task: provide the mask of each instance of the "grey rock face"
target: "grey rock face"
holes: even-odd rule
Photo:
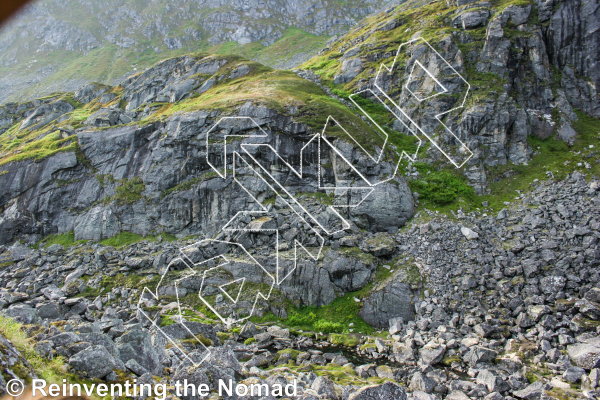
[[[463,359],[472,366],[476,366],[477,364],[484,363],[488,363],[492,362],[497,355],[497,352],[480,346],[475,346],[470,348],[468,352],[464,355]]]
[[[600,338],[595,338],[593,339],[589,339],[584,343],[572,344],[567,347],[568,354],[569,356],[577,366],[584,368],[588,370],[599,367],[600,365]]]
[[[421,373],[415,373],[412,378],[410,384],[410,389],[427,393],[431,393],[436,385],[436,381],[432,379]]]
[[[473,29],[484,25],[490,15],[489,10],[485,9],[480,10],[472,11],[467,11],[453,18],[452,23],[454,27],[465,29]]]
[[[160,361],[159,355],[152,343],[149,331],[135,330],[124,334],[118,338],[116,342],[120,355],[121,360],[125,363],[134,358],[134,360],[148,371],[154,375],[158,375],[162,368]]]
[[[69,359],[69,364],[78,371],[86,373],[90,378],[102,378],[109,374],[116,366],[114,359],[104,347],[100,346],[92,346],[81,351]]]
[[[344,292],[352,292],[358,290],[366,285],[371,279],[375,270],[375,265],[371,262],[358,260],[355,258],[347,256],[342,252],[330,251],[324,255],[323,266],[329,274],[330,279],[336,288]]]
[[[385,329],[390,319],[398,317],[402,317],[404,321],[409,321],[414,319],[414,307],[412,304],[412,292],[408,284],[397,280],[390,283],[383,288],[372,293],[369,297],[365,299],[363,308],[361,309],[360,316],[370,325]]]
[[[554,14],[550,18],[550,23],[545,34],[549,43],[548,50],[552,63],[565,71],[562,84],[568,99],[574,107],[579,108],[596,117],[600,116],[600,108],[597,101],[598,93],[596,89],[591,89],[590,84],[568,72],[574,71],[569,67],[574,65],[580,76],[588,76],[597,88],[600,81],[600,72],[598,68],[600,57],[593,49],[599,35],[598,31],[600,11],[594,2],[579,0],[573,2],[561,3]],[[572,40],[574,32],[582,32],[576,41]]]
[[[11,188],[0,196],[1,204],[17,199],[0,220],[0,241],[10,241],[14,231],[33,234],[40,232],[65,232],[73,230],[76,238],[98,240],[126,231],[147,235],[153,231],[165,231],[180,235],[217,233],[235,213],[244,209],[251,200],[232,179],[215,178],[209,174],[212,170],[206,160],[206,142],[201,139],[217,120],[217,114],[199,111],[175,116],[164,123],[153,123],[140,127],[132,125],[111,127],[115,123],[123,123],[127,113],[113,109],[102,109],[88,119],[89,123],[109,126],[104,131],[82,130],[77,133],[79,145],[93,168],[97,169],[96,176],[88,174],[72,152],[59,153],[38,163],[26,161],[8,166],[8,173],[0,176],[0,186]],[[357,207],[345,212],[360,228],[383,231],[401,227],[414,213],[413,198],[404,179],[399,177],[396,182],[382,184]],[[159,100],[162,92],[170,90],[168,84],[155,84],[154,79],[159,75],[169,82],[180,68],[187,68],[187,74],[177,78],[185,80],[189,76],[218,70],[223,60],[208,58],[199,60],[183,57],[164,62],[125,83],[124,99],[128,102],[127,109],[135,109],[143,102]],[[268,142],[275,148],[284,148],[287,157],[300,154],[308,127],[293,122],[292,117],[246,103],[238,112],[259,121],[269,132]],[[292,192],[318,191],[316,177],[311,174],[300,183],[290,178]],[[127,201],[116,198],[118,190],[129,181],[142,187],[136,198]],[[187,189],[167,191],[191,179],[199,179],[198,183]],[[277,162],[272,154],[265,154],[261,161],[267,164]],[[58,185],[56,179],[71,182],[67,185]],[[356,152],[351,152],[351,159],[362,157]],[[341,172],[330,179],[343,179]],[[381,171],[373,171],[375,180]],[[26,208],[40,212],[25,212]]]
[[[29,324],[33,323],[37,321],[37,310],[28,305],[22,304],[15,304],[6,309],[6,314],[14,319],[18,322],[25,324]]]

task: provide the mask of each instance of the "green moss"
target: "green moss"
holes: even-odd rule
[[[277,358],[278,359],[281,354],[289,354],[291,355],[291,359],[295,361],[300,353],[302,352],[300,351],[295,349],[289,348],[287,349],[286,349],[278,351],[276,356]]]
[[[354,369],[349,366],[345,367],[334,364],[328,364],[327,366],[313,365],[312,368],[316,375],[326,377],[334,381],[339,384],[344,385],[363,385],[368,382],[358,377]]]
[[[377,258],[369,253],[364,252],[358,247],[339,247],[336,251],[344,256],[358,260],[365,264],[375,264],[379,261]]]
[[[529,372],[526,372],[525,376],[529,382],[531,384],[538,380],[539,380],[539,376],[531,371],[527,371]]]
[[[46,237],[38,242],[36,246],[38,246],[41,244],[46,248],[54,244],[58,244],[64,247],[68,247],[80,244],[86,243],[88,241],[84,240],[74,241],[74,235],[73,231],[71,231],[63,234],[53,234]]]
[[[111,184],[115,182],[114,176],[111,174],[97,174],[96,177],[101,187],[104,187],[107,183],[111,183]]]
[[[253,337],[251,337],[249,338],[244,341],[244,345],[250,345],[256,342],[256,339]]]
[[[322,192],[309,193],[307,192],[297,193],[296,198],[297,198],[301,196],[307,196],[315,198],[316,200],[322,204],[332,205],[333,203],[333,199],[335,198],[335,194],[333,192],[329,194]],[[325,165],[322,165],[323,168],[326,168]]]
[[[134,203],[143,198],[142,192],[145,190],[145,186],[141,178],[136,176],[130,179],[125,179],[118,181],[119,185],[115,188],[116,192],[115,196],[113,197],[117,204],[130,204]]]
[[[208,347],[209,346],[213,346],[214,344],[212,340],[207,338],[201,334],[197,333],[194,338],[191,338],[182,340],[182,343],[187,343],[192,344],[196,346],[200,343]]]
[[[217,332],[216,332],[221,342],[226,342],[224,341],[229,340],[233,339],[232,335],[230,333],[224,332],[219,332],[221,331]]]
[[[113,237],[106,239],[100,241],[100,243],[106,246],[111,246],[117,248],[123,247],[144,240],[144,237],[138,234],[133,233],[124,231],[120,233]]]
[[[359,344],[359,342],[358,338],[353,335],[345,334],[330,334],[328,339],[332,344],[337,345],[342,345],[348,347],[354,348],[355,347]]]
[[[177,192],[188,190],[199,183],[210,179],[219,177],[218,173],[214,171],[210,171],[198,177],[196,177],[189,180],[181,183],[173,187],[168,189],[162,193],[162,197],[165,197],[172,193]]]
[[[360,348],[363,352],[364,351],[370,348],[376,348],[376,347],[375,343],[371,342],[367,342],[360,346]]]
[[[82,165],[86,167],[92,171],[92,173],[96,173],[96,168],[91,164],[91,160],[88,159],[81,149],[78,143],[76,144],[75,153],[77,162]]]
[[[27,337],[26,333],[22,329],[23,326],[10,318],[0,315],[0,334],[9,340],[29,363],[32,367],[39,378],[46,380],[47,384],[55,383],[62,384],[64,378],[69,382],[78,382],[82,381],[72,374],[66,373],[67,365],[61,357],[56,357],[52,360],[48,360],[42,357],[35,349],[35,342]],[[26,371],[22,365],[19,370],[23,375],[19,377],[26,379]]]
[[[173,324],[176,323],[169,315],[162,315],[161,317],[161,321],[160,325],[161,327],[165,327]]]
[[[421,286],[426,285],[426,276],[422,275],[420,270],[418,266],[414,262],[410,262],[404,263],[398,262],[395,267],[404,272],[406,282],[414,285]]]
[[[451,170],[435,170],[431,165],[424,163],[413,163],[414,167],[418,170],[421,176],[418,180],[409,181],[409,185],[412,191],[419,193],[419,199],[427,203],[428,202],[434,205],[446,205],[456,201],[459,196],[471,200],[475,200],[475,193],[473,188],[466,183],[466,178]]]
[[[456,362],[460,362],[462,360],[456,355],[452,356],[445,356],[442,361],[442,364],[448,367],[450,367],[452,363]]]

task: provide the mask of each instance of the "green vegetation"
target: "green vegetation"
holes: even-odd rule
[[[337,334],[333,333],[329,335],[328,339],[332,344],[337,345],[341,345],[352,348],[356,347],[359,343],[359,339],[355,336],[347,334]]]
[[[161,315],[161,320],[160,325],[161,327],[165,327],[173,324],[176,323],[169,315]]]
[[[64,361],[61,357],[57,357],[51,360],[48,360],[40,355],[35,349],[35,343],[32,339],[28,338],[26,333],[22,330],[23,326],[10,318],[0,315],[0,334],[10,341],[30,364],[39,378],[46,380],[48,384],[53,383],[57,383],[62,384],[63,379],[67,379],[68,382],[75,382],[79,380],[73,375],[66,372],[67,367]],[[17,374],[19,378],[23,379],[30,384],[25,366],[17,364],[10,369]],[[2,350],[0,346],[0,353],[8,354]],[[14,377],[5,377],[7,381]]]
[[[195,345],[195,346],[200,343],[208,347],[209,346],[213,346],[214,344],[212,340],[207,338],[200,333],[196,333],[194,338],[191,338],[182,340],[182,343],[187,343]]]
[[[288,326],[298,329],[307,330],[324,333],[322,334],[349,332],[352,328],[355,332],[372,333],[372,329],[358,314],[363,304],[354,300],[356,293],[348,293],[343,296],[337,298],[329,304],[321,307],[314,306],[292,307],[288,310],[288,318],[280,321]],[[355,324],[350,328],[349,324]]]
[[[303,192],[305,193],[298,193],[295,198],[299,198],[303,196],[306,196],[315,198],[319,203],[323,204],[332,205],[333,203],[333,199],[335,198],[335,194],[333,192],[329,194],[323,192],[319,192],[311,193]]]
[[[241,45],[236,42],[226,42],[205,50],[212,53],[219,54],[235,54],[250,59],[256,60],[266,65],[270,65],[283,64],[289,61],[292,57],[300,52],[314,53],[323,47],[328,38],[327,36],[316,36],[296,27],[289,27],[283,32],[283,36],[273,44],[266,47],[258,42]]]
[[[58,131],[50,133],[38,140],[27,142],[27,138],[31,136],[27,130],[22,134],[18,134],[12,140],[8,138],[12,136],[7,132],[0,136],[0,145],[3,151],[9,154],[0,157],[0,165],[30,159],[35,159],[35,161],[40,161],[59,152],[70,151],[75,151],[76,145],[76,137],[74,136],[63,138]],[[46,129],[48,132],[50,129]]]
[[[112,174],[97,174],[96,177],[101,187],[104,187],[107,183],[111,183],[111,184],[115,182],[115,180]]]
[[[145,186],[141,178],[136,176],[130,179],[124,179],[119,181],[119,184],[116,188],[116,193],[113,199],[119,204],[131,204],[143,198],[142,192],[145,190]]]
[[[420,179],[409,182],[411,190],[419,193],[419,199],[425,202],[429,202],[436,206],[442,205],[446,205],[453,202],[460,196],[471,200],[475,200],[475,194],[472,187],[468,186],[464,177],[448,170],[436,170],[429,164],[416,162],[414,166],[422,176]]]
[[[55,244],[58,244],[64,247],[70,247],[75,245],[82,244],[88,242],[85,240],[74,241],[74,235],[73,231],[71,231],[63,234],[53,234],[46,237],[39,241],[35,246],[39,246],[41,243],[44,247],[48,247]]]
[[[510,164],[489,168],[488,177],[490,184],[491,194],[479,197],[478,201],[488,201],[491,208],[498,210],[505,207],[504,202],[513,200],[519,191],[526,191],[534,179],[547,179],[550,172],[558,180],[564,179],[566,175],[577,170],[590,174],[600,175],[600,165],[595,162],[595,158],[585,158],[592,153],[596,153],[600,137],[600,119],[594,118],[576,110],[579,120],[572,125],[578,134],[573,145],[569,147],[565,142],[551,138],[543,140],[533,136],[528,136],[528,143],[534,151],[534,155],[527,165],[518,165]],[[589,169],[585,168],[585,163],[589,165]]]
[[[219,332],[221,331],[217,332],[216,333],[219,338],[221,342],[225,342],[226,340],[230,340],[232,339],[232,335],[230,333],[224,332]]]
[[[250,345],[256,342],[256,339],[254,337],[250,337],[252,338],[249,338],[244,341],[244,345]]]
[[[144,237],[138,234],[133,233],[124,231],[111,238],[105,239],[100,241],[101,245],[116,247],[114,248],[119,248],[127,246],[131,244],[139,242],[145,239]]]
[[[162,193],[162,197],[165,197],[172,193],[191,189],[194,186],[203,181],[211,179],[220,176],[214,171],[209,171],[202,175],[191,179],[181,183],[173,187],[168,189]]]
[[[291,348],[287,348],[289,349],[286,349],[278,351],[275,357],[277,358],[275,359],[279,359],[279,356],[283,354],[289,354],[291,355],[291,359],[295,361],[300,353],[301,353],[301,351]]]
[[[166,241],[173,241],[178,239],[176,237],[168,233],[163,233],[156,235],[147,236],[145,237],[141,235],[125,231],[123,231],[113,237],[101,240],[100,243],[106,246],[111,246],[117,248],[124,247],[142,241],[147,241],[152,242],[156,241],[160,237]]]

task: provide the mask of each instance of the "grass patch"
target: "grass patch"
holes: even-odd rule
[[[35,349],[35,343],[32,339],[27,337],[26,333],[22,329],[23,326],[10,318],[0,315],[0,334],[7,338],[31,365],[39,378],[46,380],[48,384],[55,383],[62,383],[63,379],[67,379],[68,382],[81,382],[74,375],[67,373],[67,366],[61,357],[57,357],[51,360],[44,359]],[[15,365],[12,369],[20,378],[25,380],[27,384],[31,383],[26,374],[21,374],[26,370],[22,367]]]
[[[321,307],[313,306],[305,306],[297,308],[293,307],[288,311],[288,318],[281,321],[285,325],[298,329],[320,332],[325,334],[330,333],[348,333],[351,328],[354,331],[369,334],[374,330],[359,316],[359,312],[362,307],[362,303],[354,301],[356,291],[337,298],[329,304]],[[355,324],[350,328],[349,324]]]
[[[37,247],[41,244],[46,248],[54,244],[58,244],[64,247],[70,247],[78,244],[82,244],[87,243],[87,240],[83,240],[75,241],[73,231],[62,234],[54,234],[50,235],[39,241],[36,245]]]
[[[124,231],[120,233],[113,237],[106,239],[100,241],[101,244],[105,246],[111,246],[117,248],[124,247],[144,240],[144,237],[138,234],[133,233]]]
[[[38,162],[59,152],[72,151],[76,151],[76,136],[70,136],[64,139],[58,131],[45,135],[42,139],[27,142],[17,137],[8,143],[4,140],[0,140],[0,145],[2,145],[2,150],[9,153],[0,159],[0,165],[31,159],[33,159]]]
[[[435,206],[446,205],[454,202],[460,196],[471,200],[475,200],[475,193],[473,188],[467,184],[465,178],[448,170],[436,170],[429,164],[417,162],[413,164],[422,176],[418,180],[410,181],[409,185],[412,191],[419,193],[419,199],[427,203],[431,203]]]
[[[119,181],[119,185],[115,188],[116,192],[113,198],[117,203],[121,205],[126,204],[131,204],[143,198],[142,192],[145,190],[145,186],[141,178],[136,176],[130,179],[124,179]]]
[[[359,343],[359,339],[354,336],[346,334],[337,334],[333,333],[331,334],[330,334],[328,339],[332,344],[336,345],[340,345],[353,348],[357,346]]]

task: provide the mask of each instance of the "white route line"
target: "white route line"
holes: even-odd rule
[[[456,70],[448,61],[444,59],[434,47],[426,40],[422,38],[415,38],[400,45],[391,66],[389,68],[382,63],[375,79],[374,84],[394,106],[398,111],[416,127],[420,134],[424,135],[456,168],[461,168],[473,155],[472,151],[462,142],[458,136],[447,127],[441,119],[441,117],[461,108],[463,108],[470,90],[471,86]],[[435,140],[428,135],[416,122],[411,119],[408,115],[386,92],[381,86],[380,75],[385,71],[392,74],[403,47],[417,42],[423,41],[466,85],[467,89],[459,105],[447,111],[435,115],[435,117],[440,123],[460,144],[460,150],[469,154],[463,162],[459,164],[438,145]],[[422,69],[430,76],[433,75],[417,60]],[[420,102],[422,101],[411,92],[407,84],[404,87]],[[437,79],[433,78],[438,84],[439,82]],[[445,89],[443,85],[439,85]],[[402,120],[398,118],[402,123]]]
[[[160,326],[144,309],[145,304],[143,305],[146,293],[150,294],[151,298],[158,302],[159,298],[158,291],[166,275],[169,271],[169,268],[166,268],[162,275],[160,280],[156,287],[155,293],[146,287],[143,289],[137,304],[137,310],[141,317],[145,317],[157,331],[161,333],[172,346],[186,359],[196,367],[203,363],[210,355],[210,351],[186,325],[180,318],[178,323],[182,325],[191,337],[192,336],[204,349],[203,356],[201,360],[197,362],[193,360],[181,345],[164,332]],[[178,315],[182,319],[181,307],[179,299],[178,281],[175,281],[175,289],[177,301]],[[179,260],[184,261],[179,258],[171,262]],[[195,273],[196,272],[190,269],[191,273]]]
[[[178,283],[184,278],[201,273],[197,269],[208,263],[222,261],[215,266],[202,271],[202,282],[198,295],[201,301],[226,325],[246,320],[254,314],[259,299],[268,300],[276,284],[281,285],[296,269],[300,250],[316,262],[320,256],[325,240],[322,234],[331,235],[349,228],[350,224],[335,208],[357,207],[374,191],[376,186],[395,178],[404,157],[413,163],[423,142],[418,134],[422,134],[457,168],[461,167],[474,155],[469,148],[441,121],[441,117],[464,106],[470,87],[469,83],[422,37],[400,44],[391,66],[387,67],[382,63],[375,79],[375,86],[402,116],[410,121],[411,127],[406,123],[371,88],[356,92],[349,96],[350,101],[364,114],[383,136],[384,140],[383,146],[375,156],[366,150],[361,143],[330,115],[321,132],[316,134],[300,149],[300,168],[295,168],[268,143],[243,143],[239,145],[242,152],[234,151],[227,155],[227,141],[229,137],[268,139],[269,135],[253,118],[240,116],[222,117],[206,133],[207,163],[222,179],[227,178],[228,157],[232,157],[232,178],[261,209],[257,211],[239,211],[222,228],[222,232],[259,232],[275,234],[275,277],[248,252],[244,246],[238,243],[214,239],[205,239],[180,249],[181,257],[174,260],[183,262],[188,270],[185,276],[174,281],[180,322],[193,337],[197,339],[183,322],[178,289]],[[392,73],[403,47],[421,40],[466,84],[467,88],[460,106],[434,116],[460,144],[460,150],[469,154],[460,165],[438,145],[382,88],[379,81],[382,72]],[[270,284],[268,294],[257,291],[251,311],[246,317],[236,319],[223,317],[202,293],[208,273],[221,269],[232,262],[223,253],[195,264],[187,255],[185,250],[192,247],[202,247],[213,243],[239,247],[252,262],[261,268]],[[254,149],[267,149],[299,179],[303,179],[303,157],[305,150],[316,140],[318,155],[317,171],[318,177],[318,189],[329,191],[362,191],[366,192],[357,204],[335,205],[326,208],[341,220],[342,228],[331,232],[294,197],[254,156]],[[376,164],[381,164],[390,136],[360,105],[355,98],[366,93],[380,102],[418,141],[417,149],[412,155],[403,150],[389,177],[385,179],[372,183],[358,170],[326,136],[326,130],[331,122],[344,131],[348,138],[366,154],[368,158]],[[318,247],[312,252],[295,238],[293,266],[285,275],[279,263],[279,229],[232,227],[241,217],[266,215],[268,210],[238,178],[238,163],[240,170],[246,170],[259,179],[284,202],[287,207],[310,229],[317,239]],[[326,187],[321,182],[321,143],[328,147],[348,165],[352,172],[363,181],[359,186]],[[419,103],[441,94],[449,90],[417,59],[412,67],[405,88]],[[222,122],[230,120],[249,121],[249,129],[256,129],[257,134],[233,134],[225,132],[222,145],[223,172],[210,161],[211,151],[211,137]],[[155,301],[159,299],[158,290],[170,268],[165,269],[154,293],[145,286],[138,302],[138,309],[141,315],[146,317],[159,332],[196,367],[209,358],[210,350],[198,340],[205,349],[205,356],[197,363],[171,338],[156,323],[143,309],[144,295],[148,292]],[[440,92],[422,99],[408,87],[417,65],[442,88]],[[218,286],[219,290],[234,304],[238,303],[247,278],[241,277]],[[224,288],[237,283],[241,284],[236,297],[232,297]]]

